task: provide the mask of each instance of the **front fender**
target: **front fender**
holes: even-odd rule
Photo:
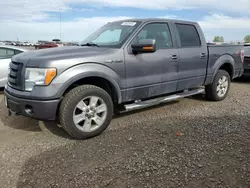
[[[110,82],[114,87],[118,98],[118,102],[121,102],[122,98],[121,93],[121,86],[123,85],[119,76],[115,71],[108,67],[100,64],[90,63],[86,64],[83,64],[72,67],[68,69],[61,74],[53,81],[53,85],[61,85],[57,93],[57,97],[61,97],[67,89],[68,88],[75,82],[81,79],[89,77],[98,77],[103,78]]]

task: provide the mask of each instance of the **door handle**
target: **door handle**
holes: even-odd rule
[[[200,56],[202,58],[206,57],[206,53],[201,53]]]
[[[177,60],[178,58],[178,56],[176,55],[172,55],[171,58],[173,60]]]

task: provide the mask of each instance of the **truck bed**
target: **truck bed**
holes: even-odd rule
[[[217,63],[219,58],[227,57],[232,58],[232,59],[234,62],[234,70],[237,71],[241,70],[243,65],[242,66],[241,53],[242,48],[243,50],[243,45],[208,45],[208,51],[209,55],[208,64],[208,69],[207,71],[208,75],[213,73],[214,71],[214,64],[216,61]]]

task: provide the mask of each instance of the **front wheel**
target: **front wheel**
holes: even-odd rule
[[[219,70],[215,76],[213,81],[211,85],[206,86],[206,97],[208,100],[217,101],[221,101],[225,99],[226,98],[230,88],[230,82],[231,84],[230,76],[228,72],[223,70]]]
[[[67,93],[60,106],[59,112],[59,116],[60,122],[62,126],[70,135],[76,139],[85,139],[96,136],[103,132],[107,128],[110,123],[112,119],[113,111],[113,104],[112,100],[110,96],[107,92],[100,88],[92,85],[82,85],[84,86],[79,86],[75,88],[68,93]]]

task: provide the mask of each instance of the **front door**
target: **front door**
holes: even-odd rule
[[[173,49],[173,44],[168,24],[164,22],[160,22],[158,23],[149,23],[144,26],[137,34],[129,45],[128,48],[124,50],[126,69],[126,77],[127,93],[126,98],[128,101],[133,100],[143,99],[159,95],[176,91],[177,86],[178,66],[178,62],[176,58],[172,58],[177,54],[175,49]],[[146,39],[156,39],[156,51],[152,53],[133,54],[130,46],[134,43],[140,43],[140,41]]]

